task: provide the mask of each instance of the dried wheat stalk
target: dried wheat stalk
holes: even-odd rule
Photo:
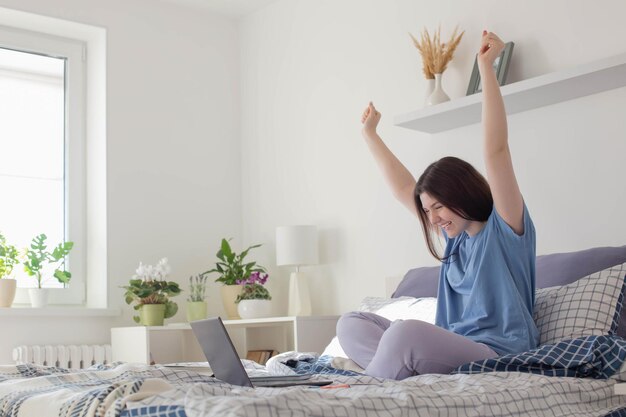
[[[420,36],[420,40],[417,40],[410,32],[409,35],[413,41],[414,45],[420,53],[423,61],[423,73],[427,79],[433,79],[435,74],[442,74],[446,69],[448,64],[452,59],[455,50],[462,38],[464,31],[457,35],[458,27],[456,27],[448,43],[442,43],[440,39],[440,26],[431,38],[427,29],[424,29]]]

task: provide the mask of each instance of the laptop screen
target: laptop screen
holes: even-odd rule
[[[239,358],[235,348],[220,317],[215,317],[204,320],[194,321],[190,323],[192,329],[203,351],[216,378],[233,385],[253,387],[253,386]]]

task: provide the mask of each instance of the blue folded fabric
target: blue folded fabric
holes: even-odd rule
[[[157,406],[150,406],[140,407],[128,410],[121,411],[120,417],[186,417],[184,406],[178,405],[167,406],[165,405],[161,405]]]
[[[473,374],[477,373],[506,371],[531,373],[549,376],[607,379],[619,371],[626,358],[626,340],[612,336],[590,336],[562,341],[551,345],[545,345],[533,350],[517,354],[510,354],[490,359],[468,363],[456,369],[453,373]]]
[[[363,375],[359,373],[351,371],[333,368],[330,363],[333,357],[328,355],[324,355],[313,361],[299,361],[292,367],[297,374],[322,374],[333,375],[354,376]]]

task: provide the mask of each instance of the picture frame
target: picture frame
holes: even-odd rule
[[[506,84],[506,79],[511,58],[514,46],[514,42],[507,42],[502,52],[495,60],[493,64],[499,86],[502,86]],[[478,64],[477,58],[476,56],[466,95],[471,95],[482,91],[481,79]]]

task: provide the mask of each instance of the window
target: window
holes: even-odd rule
[[[0,188],[3,198],[0,207],[0,229],[10,243],[21,248],[28,246],[32,238],[41,233],[46,233],[49,250],[63,241],[74,241],[74,246],[65,264],[73,275],[69,286],[51,294],[50,304],[77,304],[98,308],[107,307],[106,290],[106,196],[105,45],[106,33],[103,29],[7,9],[0,10],[0,40],[0,114],[3,121],[0,125]],[[25,288],[34,286],[36,281],[19,266],[15,270],[19,289],[14,303],[29,303]],[[63,288],[50,271],[44,279],[44,287]]]
[[[3,116],[3,122],[0,126],[0,189],[4,190],[4,203],[0,209],[1,228],[9,241],[19,247],[27,247],[33,237],[44,232],[48,237],[49,248],[64,240],[74,241],[78,250],[83,243],[84,214],[81,210],[84,190],[82,164],[84,159],[80,154],[84,137],[83,70],[82,60],[84,47],[81,43],[29,32],[6,28],[0,28],[0,112]],[[82,304],[85,300],[83,262],[79,250],[72,252],[67,262],[68,269],[73,272],[73,280],[62,296],[62,302]],[[33,287],[37,283],[20,268],[15,269],[19,287]],[[43,284],[46,287],[62,287],[47,270]]]

